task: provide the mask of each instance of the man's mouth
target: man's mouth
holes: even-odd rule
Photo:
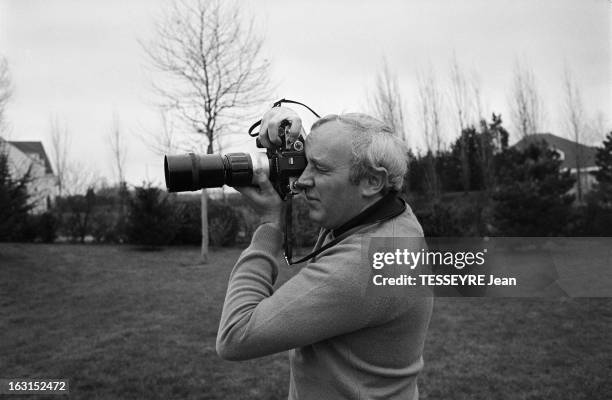
[[[306,199],[309,201],[319,201],[318,199],[310,196],[306,194],[305,195]]]

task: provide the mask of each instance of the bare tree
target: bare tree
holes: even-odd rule
[[[68,155],[70,144],[70,137],[68,129],[65,123],[61,123],[58,116],[55,116],[50,118],[50,130],[51,142],[52,158],[55,169],[57,179],[58,191],[59,196],[62,196],[65,191],[68,171]]]
[[[606,137],[606,133],[612,129],[606,127],[605,116],[603,112],[599,110],[591,117],[587,123],[587,126],[585,138],[585,143],[593,145],[595,144],[600,145],[602,141],[604,141]]]
[[[175,124],[173,120],[169,115],[169,110],[162,107],[158,107],[159,123],[159,128],[144,135],[138,135],[141,140],[149,147],[151,151],[158,155],[162,156],[168,154],[172,154],[179,150],[179,147],[175,133]]]
[[[461,160],[461,168],[462,186],[467,193],[471,186],[470,178],[469,148],[469,129],[476,129],[484,120],[483,105],[480,76],[474,69],[469,76],[459,64],[454,54],[450,66],[450,96],[453,108],[455,109],[457,126],[460,130],[461,148],[460,156]]]
[[[7,125],[5,113],[6,107],[9,101],[12,94],[12,85],[10,77],[8,62],[5,57],[0,56],[0,134],[4,134],[8,128]]]
[[[458,63],[458,62],[455,56],[451,61],[450,70],[450,78],[451,100],[456,113],[457,124],[460,130],[464,130],[468,124],[468,111],[469,103],[467,82],[464,74]]]
[[[68,161],[64,178],[64,195],[71,196],[87,193],[88,189],[93,189],[98,188],[103,180],[100,176],[99,173],[88,164],[78,161]]]
[[[470,187],[470,170],[468,154],[468,139],[466,131],[469,124],[474,122],[471,119],[472,107],[473,103],[470,102],[469,93],[469,85],[466,77],[463,71],[458,64],[456,57],[453,57],[450,69],[451,93],[451,97],[456,113],[457,122],[461,133],[461,143],[462,143],[460,156],[461,160],[462,174],[461,174],[464,191],[468,191]]]
[[[244,18],[238,5],[214,0],[181,1],[176,0],[156,26],[156,40],[143,46],[155,68],[167,78],[154,86],[167,106],[177,111],[194,131],[203,135],[207,142],[206,153],[212,153],[221,136],[230,132],[249,118],[250,111],[267,99],[270,90],[269,77],[269,62],[261,58],[263,39],[254,32],[253,19]],[[208,248],[207,194],[204,189],[201,196],[202,236],[201,256],[204,263],[208,261]]]
[[[521,64],[517,61],[514,68],[512,87],[509,98],[509,102],[513,123],[521,138],[531,134],[538,133],[542,127],[544,116],[542,99],[538,90],[533,71],[528,67]]]
[[[454,54],[450,64],[450,100],[456,114],[456,123],[461,131],[471,126],[477,126],[484,117],[480,74],[475,70],[471,70],[469,75],[459,63]]]
[[[120,186],[124,184],[125,180],[125,166],[127,155],[127,144],[120,126],[119,116],[115,112],[113,116],[111,129],[109,133],[109,145],[111,153],[114,171]]]
[[[471,106],[472,111],[471,118],[472,123],[477,124],[481,123],[482,121],[486,119],[484,115],[483,104],[483,96],[481,88],[482,87],[481,76],[476,70],[472,70],[470,76],[468,83],[470,91],[471,101],[472,105]]]
[[[70,159],[71,137],[70,132],[65,121],[62,121],[57,115],[50,117],[51,157],[57,178],[58,192],[58,196],[71,196],[81,194],[85,194],[89,188],[97,187],[101,181],[100,175],[93,169],[88,164]]]
[[[439,196],[441,189],[439,183],[440,181],[437,172],[437,167],[436,162],[442,148],[442,141],[443,141],[441,128],[442,102],[442,95],[435,76],[433,66],[429,65],[426,69],[427,72],[419,71],[417,74],[417,84],[418,88],[417,99],[419,120],[427,152],[428,164],[427,182],[430,192],[434,198]]]
[[[373,113],[390,127],[396,135],[406,141],[407,135],[404,114],[405,104],[400,91],[397,76],[390,71],[387,61],[384,58],[382,70],[377,74],[375,89],[369,100]]]
[[[564,108],[566,133],[571,140],[575,143],[575,158],[577,197],[578,202],[582,202],[583,198],[582,177],[582,168],[584,164],[584,157],[581,144],[583,143],[586,125],[584,109],[581,92],[572,74],[567,66],[564,69],[564,74],[563,78],[565,94]]]
[[[120,223],[123,223],[127,210],[128,191],[125,176],[125,167],[128,149],[123,132],[120,126],[120,121],[117,113],[113,113],[112,125],[109,134],[109,144],[114,168],[118,183],[118,194],[119,198],[118,211],[119,219]]]

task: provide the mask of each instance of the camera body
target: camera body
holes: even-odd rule
[[[282,144],[266,149],[266,152],[215,154],[199,154],[191,153],[184,155],[165,155],[164,160],[164,170],[166,186],[169,192],[194,191],[204,188],[220,187],[224,185],[235,187],[255,185],[255,171],[260,170],[264,171],[275,189],[284,201],[293,191],[295,182],[304,170],[307,163],[304,151],[304,139],[301,135],[294,141],[287,135],[291,124],[287,119],[280,124],[278,135]],[[256,142],[258,148],[263,148],[258,138]]]

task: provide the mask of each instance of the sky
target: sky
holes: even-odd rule
[[[580,89],[588,119],[601,115],[605,129],[612,127],[611,2],[604,0],[495,0],[331,1],[251,0],[238,2],[246,14],[254,17],[258,31],[265,36],[263,55],[271,61],[271,78],[276,84],[272,101],[285,97],[304,102],[321,114],[368,110],[368,96],[385,59],[391,72],[395,74],[406,103],[405,112],[408,123],[408,143],[414,147],[422,147],[415,101],[417,71],[432,68],[443,86],[447,81],[453,56],[464,70],[479,75],[485,114],[501,113],[505,126],[512,130],[508,102],[514,64],[518,60],[532,68],[545,105],[544,131],[565,135],[563,120],[563,71],[567,66]],[[158,0],[0,0],[0,54],[9,60],[14,92],[6,113],[10,126],[9,139],[42,141],[50,152],[50,119],[57,118],[66,125],[71,136],[70,159],[113,182],[114,176],[108,139],[115,115],[125,136],[127,153],[126,178],[132,185],[147,181],[163,185],[163,162],[140,138],[161,128],[152,89],[151,66],[139,42],[154,40],[154,25],[167,2]],[[243,138],[223,147],[227,151],[251,151],[253,147],[246,133]],[[453,135],[451,118],[447,118],[447,136]],[[305,111],[303,116],[307,125],[313,121]]]

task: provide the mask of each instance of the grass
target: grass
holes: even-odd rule
[[[137,398],[250,399],[286,399],[288,380],[288,361],[285,353],[246,362],[226,362],[216,356],[214,343],[229,272],[240,252],[237,248],[213,250],[209,265],[193,265],[199,254],[196,248],[171,248],[156,252],[141,252],[126,246],[1,244],[0,249],[0,377],[70,378],[71,399]],[[419,381],[421,398],[486,399],[581,399],[612,398],[612,299],[494,299],[437,299],[426,345],[424,370]],[[282,271],[281,280],[289,279],[291,271]]]

